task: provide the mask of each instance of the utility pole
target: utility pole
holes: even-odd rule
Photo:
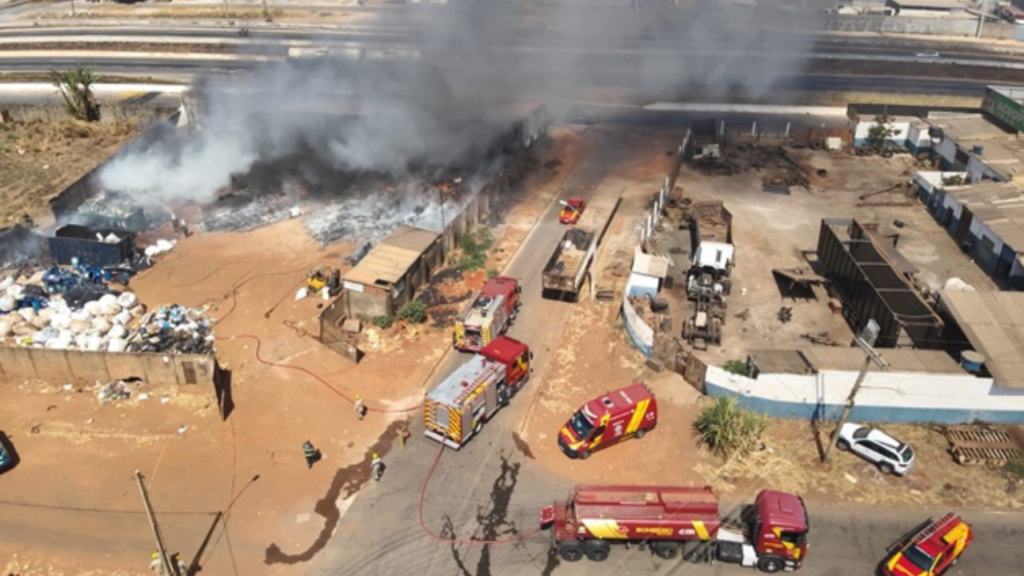
[[[842,412],[838,423],[831,436],[829,444],[824,453],[822,460],[823,464],[827,462],[830,454],[838,442],[839,432],[847,420],[855,402],[855,398],[862,385],[868,370],[872,362],[876,363],[883,369],[887,369],[888,365],[886,361],[878,355],[872,346],[859,337],[854,342],[863,349],[865,353],[865,360],[859,373]]]
[[[163,573],[170,575],[178,575],[177,566],[173,565],[167,553],[162,534],[156,521],[155,515],[150,502],[148,493],[146,488],[140,470],[136,470],[135,475],[143,501],[151,528],[155,541],[159,558],[163,566]]]
[[[989,0],[984,0],[982,4],[976,35],[976,37],[981,37],[984,24],[986,17],[987,17]]]

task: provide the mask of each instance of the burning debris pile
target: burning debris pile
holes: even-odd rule
[[[140,231],[150,229],[160,222],[150,222],[144,209],[129,196],[112,192],[104,191],[82,203],[67,219],[68,223],[96,228]],[[155,214],[160,212],[151,210]]]
[[[27,279],[8,276],[0,284],[0,344],[57,350],[69,349],[116,352],[135,351],[183,353],[210,353],[213,337],[203,311],[189,310],[176,306],[148,314],[134,293],[114,290],[103,277],[81,267],[55,267],[45,271],[38,271]]]

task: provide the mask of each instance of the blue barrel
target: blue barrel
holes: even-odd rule
[[[968,372],[974,374],[980,372],[982,367],[985,363],[985,359],[983,355],[973,350],[966,350],[961,353],[961,360],[960,365]]]

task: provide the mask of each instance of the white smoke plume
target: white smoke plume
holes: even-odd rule
[[[192,140],[164,139],[127,151],[101,171],[101,184],[105,189],[132,192],[160,201],[208,201],[236,175],[246,174],[257,161],[270,161],[303,153],[340,170],[377,172],[399,176],[417,170],[456,163],[489,147],[513,120],[504,109],[511,100],[588,99],[603,87],[628,87],[635,96],[683,98],[692,87],[724,93],[738,88],[755,95],[768,92],[776,81],[798,73],[814,47],[812,32],[829,0],[790,0],[795,9],[779,9],[784,0],[746,5],[707,0],[636,1],[636,10],[577,2],[537,3],[509,0],[464,0],[413,12],[404,23],[411,31],[407,40],[419,53],[418,61],[371,63],[329,58],[317,65],[282,63],[267,66],[243,78],[211,83],[203,91],[205,97],[204,130]],[[325,103],[355,115],[344,123],[328,122],[312,112]]]

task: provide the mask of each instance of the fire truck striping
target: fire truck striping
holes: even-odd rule
[[[633,415],[627,428],[626,433],[629,434],[636,432],[642,422],[643,418],[647,411],[650,400],[646,399],[639,402],[636,407]]]
[[[418,508],[418,521],[423,531],[430,537],[438,542],[468,545],[508,544],[522,541],[542,531],[540,526],[533,530],[508,538],[486,540],[449,538],[436,534],[426,524],[423,517],[423,509],[428,485],[446,447],[445,443],[441,443],[436,456],[421,487]]]

